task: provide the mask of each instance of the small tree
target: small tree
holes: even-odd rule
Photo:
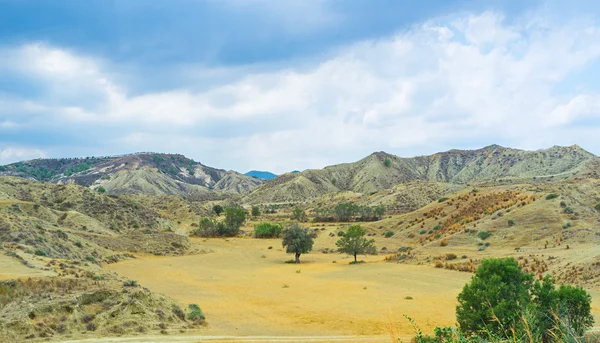
[[[305,211],[302,209],[297,207],[295,208],[294,209],[292,215],[292,219],[301,222],[305,222],[307,218]]]
[[[254,217],[256,217],[260,215],[260,210],[258,206],[252,206],[251,211],[251,215]]]
[[[456,309],[457,321],[462,331],[471,334],[487,333],[504,338],[513,330],[517,330],[522,323],[521,317],[522,311],[530,300],[529,290],[533,279],[531,275],[523,273],[515,259],[491,259],[483,260],[469,284],[465,285],[458,297],[459,304]]]
[[[239,232],[240,227],[243,225],[246,219],[246,212],[244,209],[237,207],[226,207],[225,210],[225,218],[222,226],[219,226],[219,234],[222,236],[236,236]]]
[[[314,238],[316,238],[316,233],[310,230],[309,228],[303,227],[297,223],[293,223],[283,231],[282,247],[286,248],[286,253],[291,253],[295,254],[295,263],[300,263],[300,258],[301,254],[311,252],[314,242]]]
[[[357,263],[357,254],[373,254],[376,252],[376,248],[374,245],[375,240],[368,240],[364,237],[367,232],[358,225],[352,225],[348,230],[343,237],[339,239],[336,243],[339,252],[348,254],[354,256],[354,263]]]
[[[219,205],[214,205],[213,207],[213,211],[218,217],[222,212],[223,214],[224,210],[223,206]]]
[[[386,167],[390,167],[391,165],[391,159],[389,158],[385,158],[384,163],[384,164]]]
[[[586,291],[581,288],[568,285],[561,285],[556,292],[559,305],[558,315],[561,320],[561,325],[571,329],[578,336],[582,336],[588,328],[592,327],[594,320],[593,316],[591,314],[591,297]]]

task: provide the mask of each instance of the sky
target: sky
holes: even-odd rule
[[[243,172],[253,169],[282,173],[359,160],[373,152],[383,151],[407,158],[453,149],[474,149],[493,144],[528,150],[576,144],[598,155],[600,149],[600,1],[521,0],[507,1],[443,0],[400,1],[394,0],[126,0],[52,0],[46,1],[0,0],[0,164],[42,157],[69,157],[122,154],[141,151],[180,153],[209,166]]]

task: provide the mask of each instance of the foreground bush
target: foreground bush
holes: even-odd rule
[[[492,259],[484,260],[469,284],[465,285],[458,297],[459,304],[456,309],[457,319],[461,332],[469,336],[477,336],[489,339],[495,338],[504,339],[531,337],[534,342],[562,342],[568,337],[582,336],[593,323],[591,312],[591,297],[584,289],[571,286],[561,286],[556,290],[553,278],[547,277],[540,281],[533,282],[533,275],[524,273],[513,258],[506,259]]]
[[[254,236],[257,238],[276,238],[280,237],[283,229],[281,225],[277,224],[266,223],[262,223],[257,225],[256,225],[254,229]]]

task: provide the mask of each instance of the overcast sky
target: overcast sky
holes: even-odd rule
[[[429,0],[413,1],[379,0],[211,0],[48,1],[0,0],[0,164],[40,157],[63,157],[119,154],[140,151],[180,153],[210,166],[244,172],[254,168],[279,173],[357,160],[377,150],[409,157],[457,148],[471,149],[493,144],[527,149],[576,144],[599,155],[600,149],[600,1],[505,1]]]

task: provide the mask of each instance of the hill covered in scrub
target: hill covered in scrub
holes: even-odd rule
[[[507,148],[495,145],[476,150],[452,150],[427,156],[404,158],[382,152],[374,153],[356,162],[329,166],[322,169],[284,174],[264,183],[247,196],[248,201],[252,203],[283,202],[300,202],[343,191],[348,191],[364,194],[369,194],[392,188],[397,185],[415,181],[447,183],[460,185],[475,184],[505,184],[549,182],[587,173],[597,173],[599,158],[576,145],[567,147],[555,146],[545,150],[529,151]]]
[[[138,153],[129,155],[119,156],[79,158],[45,159],[39,159],[15,163],[0,167],[0,175],[13,176],[60,184],[76,184],[102,190],[110,194],[185,195],[190,194],[202,195],[208,198],[215,198],[220,193],[244,194],[249,192],[261,183],[260,179],[252,178],[236,172],[212,168],[178,154]]]

